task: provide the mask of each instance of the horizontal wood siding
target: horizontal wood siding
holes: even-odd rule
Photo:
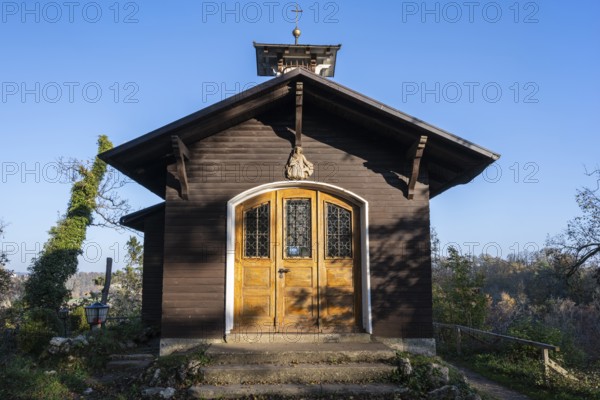
[[[163,301],[163,337],[179,338],[194,337],[221,337],[224,333],[226,209],[227,201],[241,192],[262,184],[285,180],[284,171],[293,144],[294,107],[291,105],[271,112],[188,146],[193,158],[186,163],[189,183],[189,201],[181,200],[175,188],[167,188]],[[357,194],[369,201],[371,275],[373,326],[375,335],[393,337],[432,337],[431,282],[429,243],[429,205],[427,177],[423,172],[416,188],[415,200],[406,200],[406,177],[410,166],[404,155],[408,149],[387,140],[380,140],[377,135],[330,115],[325,115],[307,106],[304,117],[303,147],[305,156],[315,165],[314,180],[340,186]],[[174,165],[170,165],[170,172],[175,173]]]
[[[163,279],[163,260],[164,238],[164,220],[165,212],[162,210],[147,217],[144,222],[144,246],[142,304],[142,318],[145,323],[158,326],[161,322],[162,307]]]

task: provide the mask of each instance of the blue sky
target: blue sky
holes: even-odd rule
[[[471,183],[451,189],[431,202],[431,217],[443,245],[454,242],[463,249],[494,254],[541,247],[548,234],[558,234],[578,211],[574,199],[577,188],[597,184],[583,173],[599,165],[600,86],[599,69],[600,3],[593,1],[406,2],[313,1],[301,3],[301,43],[341,44],[335,81],[503,155],[499,162]],[[118,145],[268,79],[256,77],[252,42],[292,43],[293,2],[261,1],[238,1],[50,2],[52,1],[0,2],[0,169],[0,219],[9,225],[1,242],[10,259],[9,268],[24,272],[33,256],[47,238],[47,232],[67,206],[70,185],[56,182],[53,166],[58,157],[90,158],[95,153],[97,135],[106,134]],[[114,257],[118,267],[123,265],[123,245],[129,235],[94,228],[90,230],[79,270],[103,271],[105,257]],[[136,209],[155,204],[160,199],[132,183],[123,193]]]

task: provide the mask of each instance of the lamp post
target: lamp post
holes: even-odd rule
[[[86,318],[91,330],[99,329],[106,320],[109,309],[108,305],[97,302],[93,304],[85,307]]]
[[[68,329],[67,320],[69,316],[69,310],[67,307],[63,307],[59,309],[58,314],[59,319],[63,320],[64,336],[67,337],[68,335]]]

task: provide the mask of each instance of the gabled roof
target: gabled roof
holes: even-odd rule
[[[250,119],[293,98],[295,82],[300,81],[304,83],[304,101],[360,125],[373,132],[404,144],[408,150],[423,134],[428,136],[427,146],[424,157],[429,170],[431,198],[453,186],[469,182],[489,165],[499,158],[498,154],[420,120],[327,79],[302,69],[296,69],[208,107],[101,154],[99,157],[129,177],[163,198],[165,194],[166,166],[173,162],[171,136],[176,134],[185,144],[190,144]]]

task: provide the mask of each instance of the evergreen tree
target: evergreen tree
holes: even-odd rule
[[[112,284],[110,298],[111,312],[115,315],[127,317],[139,316],[141,312],[142,298],[142,280],[143,272],[142,268],[143,262],[143,246],[135,236],[131,236],[126,244],[126,265],[124,269],[114,272],[112,278]]]
[[[442,260],[441,265],[449,273],[446,279],[433,285],[434,319],[438,322],[463,325],[477,328],[482,327],[485,320],[488,300],[482,289],[484,282],[484,274],[475,271],[472,261],[468,258],[460,255],[456,249],[451,247],[449,251],[449,257]]]

